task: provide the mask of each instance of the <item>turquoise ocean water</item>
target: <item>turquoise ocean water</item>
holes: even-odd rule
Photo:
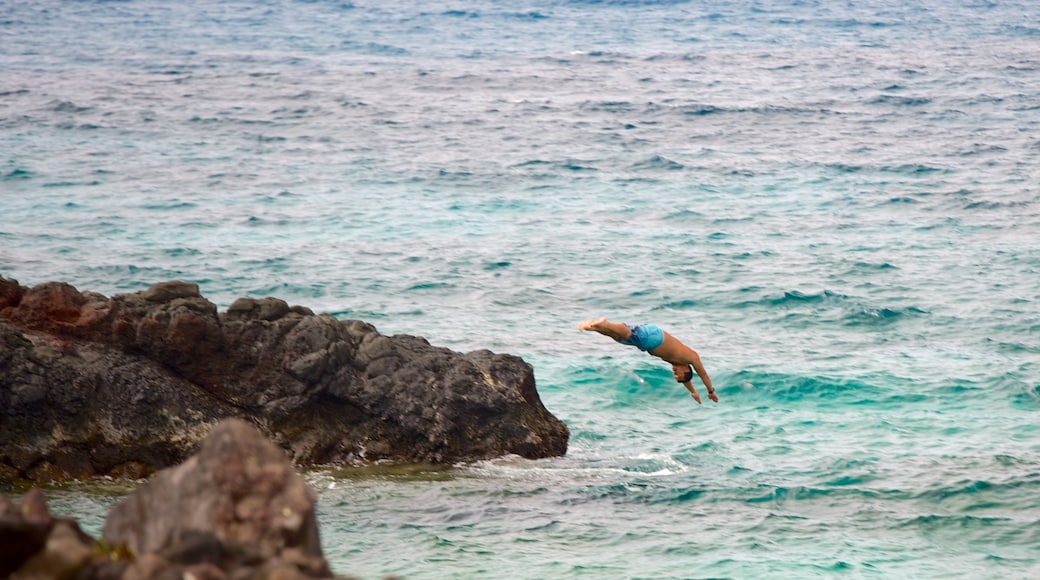
[[[112,296],[171,279],[192,281],[223,310],[238,296],[275,296],[344,318],[364,318],[386,334],[416,334],[461,352],[483,348],[520,355],[533,365],[543,401],[573,432],[566,457],[535,461],[510,458],[448,468],[331,468],[307,474],[319,494],[322,543],[335,572],[366,578],[870,578],[1040,578],[1040,6],[1030,1],[653,1],[647,0],[301,1],[24,0],[0,2],[0,273],[29,286],[57,279]],[[616,320],[658,323],[699,351],[720,392],[721,404],[697,406],[660,363],[637,351],[576,330],[578,321],[604,315]],[[54,510],[79,517],[93,534],[125,484],[50,489]]]

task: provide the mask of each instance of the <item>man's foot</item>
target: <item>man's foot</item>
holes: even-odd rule
[[[607,320],[604,316],[598,320],[588,320],[579,324],[578,329],[582,331],[595,331],[600,332],[604,327],[607,321]]]

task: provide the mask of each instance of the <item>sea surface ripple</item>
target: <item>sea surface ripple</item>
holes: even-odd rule
[[[30,286],[55,279],[112,296],[173,278],[194,282],[222,309],[241,296],[271,296],[463,351],[485,348],[520,355],[533,365],[543,402],[573,431],[567,456],[535,462],[513,458],[456,466],[331,467],[307,474],[319,493],[322,542],[335,571],[365,578],[807,578],[1038,578],[1040,568],[1040,5],[1030,2],[689,0],[251,1],[26,0],[0,3],[0,274]],[[637,351],[576,330],[578,321],[598,316],[659,324],[700,351],[722,401],[698,407],[662,365]],[[93,534],[127,485],[93,483],[50,489],[54,510],[79,517]]]

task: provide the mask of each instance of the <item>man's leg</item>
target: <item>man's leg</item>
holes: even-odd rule
[[[631,334],[631,331],[626,324],[611,322],[604,317],[598,320],[588,320],[578,325],[579,330],[586,331],[594,331],[609,337],[617,341],[628,339]]]

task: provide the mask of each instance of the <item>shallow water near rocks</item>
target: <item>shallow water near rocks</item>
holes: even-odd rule
[[[572,429],[565,457],[532,461],[512,457],[452,467],[330,468],[307,473],[318,494],[322,543],[335,572],[366,578],[792,578],[796,577],[1029,578],[1040,574],[1040,107],[1040,8],[1028,1],[951,6],[937,1],[836,3],[593,1],[367,2],[272,0],[186,3],[28,0],[0,5],[0,192],[0,273],[29,286],[56,279],[108,295],[137,291],[169,278],[193,282],[223,310],[239,296],[271,296],[462,351],[484,348],[521,356],[533,365],[542,402]],[[576,330],[577,322],[602,315],[628,322],[655,322],[699,350],[722,398],[699,408],[671,378],[669,369],[637,351]],[[91,484],[49,489],[52,510],[79,518],[92,534],[127,486]]]

